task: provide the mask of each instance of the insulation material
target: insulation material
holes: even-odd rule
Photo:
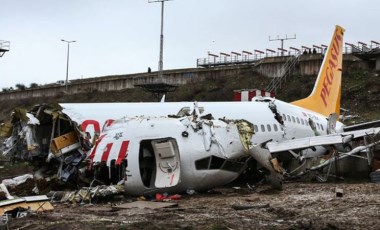
[[[13,127],[12,123],[9,121],[2,123],[0,127],[0,137],[10,137],[12,135]]]
[[[53,149],[58,150],[59,150],[66,147],[70,145],[72,145],[78,142],[78,137],[75,131],[73,131],[55,138],[52,141],[52,145]]]

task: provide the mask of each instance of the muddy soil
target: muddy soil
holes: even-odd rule
[[[46,213],[40,213],[18,219],[11,219],[9,224],[10,230],[19,228],[26,229],[380,229],[380,197],[379,192],[380,184],[362,182],[360,183],[330,183],[326,184],[314,183],[285,183],[282,191],[272,191],[265,185],[258,185],[252,191],[246,187],[227,187],[215,189],[208,193],[189,195],[183,195],[182,200],[174,201],[178,204],[176,207],[156,209],[135,209],[112,210],[111,206],[116,204],[130,202],[131,198],[114,199],[110,202],[87,205],[54,203],[54,211]],[[337,197],[336,189],[343,189],[343,197]]]

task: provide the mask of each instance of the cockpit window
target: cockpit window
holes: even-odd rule
[[[195,161],[195,165],[197,170],[205,170],[209,168],[209,164],[211,157],[209,157]]]
[[[244,163],[243,162],[239,162],[235,161],[226,160],[225,164],[224,164],[222,169],[228,171],[236,172],[240,172],[244,166]]]
[[[211,159],[210,169],[220,169],[222,166],[225,160],[225,159],[215,156],[212,156]]]

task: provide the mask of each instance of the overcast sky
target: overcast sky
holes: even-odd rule
[[[78,41],[70,45],[69,79],[75,79],[110,75],[146,72],[149,66],[154,72],[158,67],[161,3],[148,3],[148,0],[0,0],[0,40],[7,40],[11,42],[11,50],[0,59],[0,88],[15,86],[18,82],[27,86],[31,83],[44,84],[64,80],[66,75],[66,65],[67,45],[61,39]],[[264,50],[268,48],[277,49],[281,42],[268,42],[268,36],[275,37],[292,36],[296,34],[297,39],[285,42],[285,48],[292,46],[329,44],[335,25],[339,24],[346,29],[345,42],[356,43],[362,41],[370,44],[371,39],[380,42],[380,30],[376,26],[380,21],[380,2],[371,0],[267,0],[263,1],[243,0],[174,0],[165,2],[164,37],[164,69],[191,68],[196,66],[196,59],[207,57],[207,51],[215,53],[247,50],[253,52],[254,49]]]

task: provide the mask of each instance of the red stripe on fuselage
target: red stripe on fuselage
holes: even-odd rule
[[[126,158],[127,154],[128,147],[129,145],[129,141],[123,141],[122,143],[118,157],[116,161],[116,165],[122,164],[121,163],[121,161]]]
[[[89,158],[91,160],[91,164],[92,162],[94,157],[97,150],[98,146],[103,138],[107,135],[104,134],[100,136],[98,140],[97,140],[94,148],[93,149],[93,150],[90,155]]]
[[[108,143],[106,146],[105,150],[104,150],[101,158],[101,162],[107,162],[111,149],[113,145],[113,143]]]

